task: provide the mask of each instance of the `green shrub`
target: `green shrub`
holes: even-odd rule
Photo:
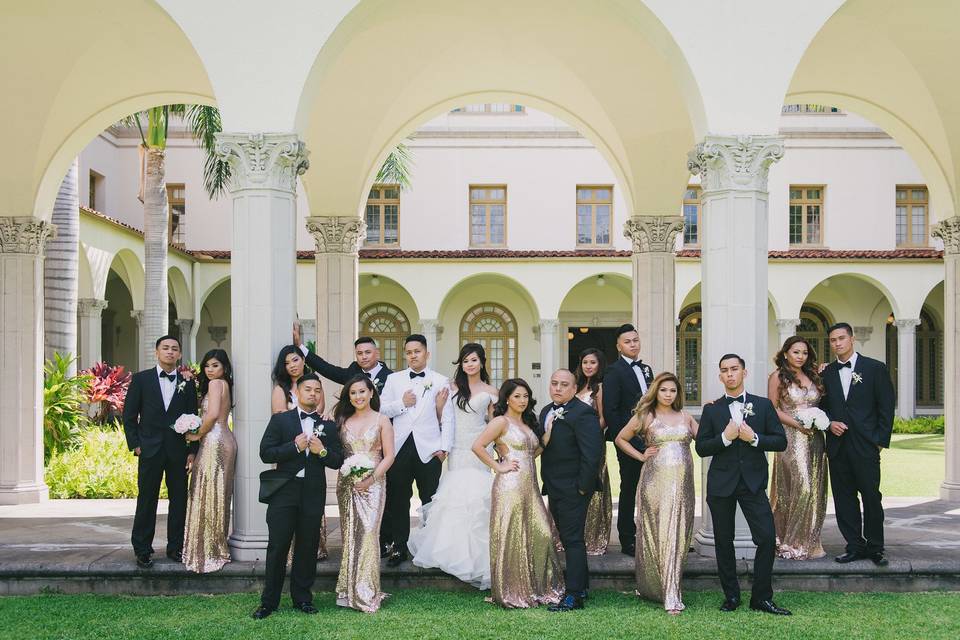
[[[81,431],[90,423],[84,406],[91,377],[83,374],[72,376],[68,376],[68,369],[73,360],[72,356],[63,357],[58,353],[54,353],[54,361],[47,361],[45,366],[44,391],[44,444],[45,460],[49,460],[52,453],[64,451],[80,438]]]
[[[85,431],[76,446],[61,452],[54,453],[46,467],[45,479],[50,491],[50,498],[135,498],[137,494],[137,458],[128,450],[123,432],[119,423],[99,427],[94,427]],[[161,489],[161,497],[166,497],[166,489],[164,485]]]
[[[924,417],[917,417],[910,419],[905,419],[897,417],[894,421],[893,432],[899,434],[944,434],[945,430],[944,416],[926,416]]]

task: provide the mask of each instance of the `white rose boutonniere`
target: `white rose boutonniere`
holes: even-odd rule
[[[313,431],[313,435],[318,438],[322,438],[325,434],[324,430],[324,426],[320,421],[315,421]]]
[[[187,380],[181,380],[178,385],[177,384],[176,390],[178,393],[182,393],[186,385]]]
[[[432,388],[433,384],[432,380],[428,380],[423,383],[423,390],[422,397],[425,396],[428,391]]]
[[[851,380],[853,385],[859,384],[863,382],[863,379],[861,375],[857,372],[852,372],[852,376]]]
[[[754,416],[755,414],[753,410],[753,402],[748,402],[741,407],[741,413],[743,418]]]
[[[566,409],[565,407],[560,407],[554,410],[554,420],[562,419],[565,417]]]

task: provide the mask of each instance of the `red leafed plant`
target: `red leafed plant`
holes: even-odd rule
[[[98,423],[104,423],[113,417],[122,413],[125,399],[131,376],[121,365],[113,366],[101,361],[81,373],[91,376],[88,395],[88,402],[92,405],[99,405],[94,421]]]

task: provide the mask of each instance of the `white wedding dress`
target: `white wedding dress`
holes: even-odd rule
[[[408,546],[414,565],[426,568],[438,568],[480,589],[488,589],[490,585],[490,562],[489,539],[491,494],[494,474],[471,450],[472,444],[485,427],[488,406],[497,399],[485,391],[473,396],[468,403],[469,410],[464,412],[456,404],[456,395],[451,396],[446,411],[453,411],[455,428],[453,445],[447,460],[448,465],[432,501],[423,507],[420,527],[410,533]]]

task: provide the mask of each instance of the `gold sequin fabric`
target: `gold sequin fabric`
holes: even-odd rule
[[[643,464],[636,495],[637,514],[636,567],[637,595],[653,601],[662,602],[666,611],[684,610],[680,584],[687,555],[693,535],[695,500],[692,456],[690,451],[691,435],[686,424],[671,425],[654,417],[645,439],[649,446],[657,446],[658,452]]]
[[[823,557],[825,553],[821,543],[821,532],[826,508],[827,480],[827,461],[825,451],[825,434],[817,430],[811,436],[785,425],[787,444],[786,451],[775,453],[770,491],[770,499],[777,536],[777,552],[779,557],[787,559],[811,559]],[[787,395],[781,402],[781,410],[789,414],[818,404],[820,396],[815,387],[803,388],[792,384],[787,390]]]
[[[338,482],[336,492],[339,506],[342,543],[342,559],[336,587],[337,605],[371,613],[376,612],[387,595],[380,590],[380,558],[379,535],[386,499],[386,479],[377,480],[365,491],[356,491],[353,486],[363,478],[347,477],[338,474]],[[355,436],[345,427],[340,432],[345,458],[358,454],[365,454],[377,465],[382,459],[381,433],[378,416],[376,422]]]
[[[527,608],[560,601],[564,591],[564,577],[558,554],[554,545],[554,528],[552,519],[539,492],[534,461],[539,442],[529,428],[508,422],[508,426],[498,440],[498,450],[507,450],[505,461],[518,461],[520,469],[516,471],[496,475],[492,490],[490,522],[491,600],[504,608]]]
[[[183,562],[187,569],[199,573],[219,571],[231,558],[227,540],[230,528],[231,508],[237,452],[237,442],[227,423],[227,416],[220,416],[210,431],[200,440],[199,449],[192,467],[183,552]],[[205,396],[202,405],[203,415],[209,410]]]
[[[599,472],[602,491],[594,492],[589,503],[586,518],[584,538],[587,554],[591,556],[600,556],[606,553],[610,538],[613,510],[610,480],[605,455]],[[597,409],[595,401],[588,388],[576,397]]]

